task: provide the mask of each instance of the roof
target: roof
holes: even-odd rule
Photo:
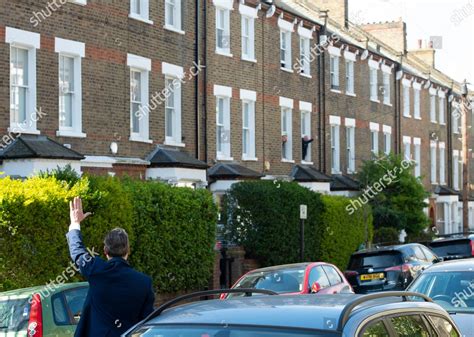
[[[150,163],[150,167],[179,167],[186,168],[203,169],[207,169],[208,165],[204,162],[197,159],[186,152],[177,149],[158,146],[157,148],[150,153],[147,159]]]
[[[367,254],[381,252],[393,251],[397,251],[405,247],[419,245],[418,243],[407,243],[409,244],[391,245],[387,246],[375,247],[367,249],[364,249],[353,253],[354,255],[359,254]]]
[[[360,190],[360,186],[359,182],[346,175],[342,174],[334,174],[336,175],[332,175],[332,179],[330,187],[331,191],[358,191]]]
[[[56,159],[79,160],[84,159],[84,156],[78,152],[68,148],[61,144],[43,135],[20,135],[15,140],[2,150],[0,152],[0,160],[19,159],[35,158]]]
[[[315,169],[313,166],[301,165],[294,165],[290,174],[290,175],[295,181],[302,182],[331,182],[331,177],[328,176]]]
[[[464,271],[469,271],[474,272],[474,258],[466,258],[468,259],[451,260],[434,264],[425,270],[424,272],[441,272]]]
[[[260,173],[238,164],[230,163],[218,163],[208,170],[208,174],[209,178],[215,179],[219,179],[230,180],[241,178],[246,179],[260,179],[263,175]]]
[[[445,186],[439,185],[435,187],[434,192],[435,194],[442,195],[460,195],[461,193],[447,186]]]
[[[77,287],[88,286],[88,282],[74,282],[76,283],[71,283],[59,284],[54,287],[50,287],[50,288],[46,285],[37,286],[19,289],[12,290],[4,292],[0,292],[0,298],[4,297],[17,296],[21,297],[30,295],[36,293],[44,292],[48,291],[50,293],[55,293],[55,292]]]
[[[240,325],[285,327],[296,329],[300,328],[332,331],[336,331],[344,308],[352,301],[361,296],[354,294],[344,294],[322,295],[286,295],[239,297],[226,300],[213,300],[196,302],[167,309],[161,315],[150,320],[145,324],[183,324]],[[360,305],[352,312],[351,316],[362,313],[367,309],[369,314],[373,315],[380,311],[396,310],[403,308],[410,308],[410,310],[441,310],[437,304],[421,302],[402,302],[399,298],[388,297],[380,300],[369,300]]]

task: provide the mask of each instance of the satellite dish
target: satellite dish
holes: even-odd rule
[[[266,13],[266,18],[270,18],[271,17],[275,14],[276,10],[276,6],[274,5],[272,5],[268,10]]]
[[[361,55],[361,60],[363,60],[368,59],[366,58],[370,55],[369,54],[368,50],[364,50],[362,54]]]
[[[448,102],[451,103],[453,101],[454,97],[452,94],[448,97]]]
[[[398,71],[396,74],[396,80],[400,80],[403,76],[403,71]]]

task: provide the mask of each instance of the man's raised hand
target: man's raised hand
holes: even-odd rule
[[[80,229],[80,223],[92,213],[88,212],[84,214],[82,205],[82,201],[80,197],[75,197],[70,203],[70,215],[71,227],[73,227],[77,229]]]

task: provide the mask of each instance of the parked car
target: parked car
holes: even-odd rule
[[[342,272],[334,265],[322,262],[314,262],[310,263],[301,263],[275,266],[253,270],[244,275],[233,285],[232,289],[245,288],[265,289],[274,291],[278,293],[301,294],[317,293],[322,294],[332,294],[344,292],[353,292],[351,286],[345,278]],[[235,296],[240,296],[243,294],[223,294],[221,298],[229,298]]]
[[[88,283],[71,283],[48,287],[43,286],[14,290],[0,293],[0,337],[54,337],[72,337],[81,314],[82,309],[88,290]]]
[[[415,243],[408,244],[380,247],[358,251],[352,254],[350,260],[348,267],[344,274],[356,293],[365,293],[377,291],[398,290],[404,290],[412,281],[418,272],[424,269],[437,261],[437,257],[430,249],[423,245]]]
[[[427,295],[449,312],[452,318],[460,329],[463,336],[474,336],[474,258],[469,259],[455,260],[439,263],[432,266],[423,271],[417,279],[408,287],[407,291],[415,291]]]
[[[436,239],[427,245],[435,252],[435,254],[444,260],[456,259],[465,258],[470,258],[474,257],[474,234],[459,234],[453,234]]]
[[[171,306],[192,298],[221,293],[223,291],[207,291],[181,297],[161,306],[146,319],[130,329],[123,337],[197,337],[320,337],[394,337],[398,336],[409,337],[459,337],[460,333],[454,322],[444,309],[422,294],[399,292],[388,292],[365,295],[347,294],[321,295],[317,296],[307,295],[282,295],[237,297],[226,300],[208,300],[172,307]],[[421,296],[424,302],[411,301],[409,296]],[[263,290],[241,289],[246,295]]]

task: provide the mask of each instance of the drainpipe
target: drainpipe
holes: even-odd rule
[[[318,89],[319,103],[319,168],[320,172],[327,174],[326,155],[326,97],[325,74],[325,53],[324,51],[318,56],[319,78],[319,91]],[[324,18],[324,24],[323,28],[322,33],[319,34],[319,40],[318,42],[321,46],[321,36],[324,35],[327,41],[329,39],[327,35],[327,31],[328,11],[321,11],[321,17]]]
[[[195,155],[196,159],[200,159],[200,136],[199,129],[200,131],[199,104],[199,73],[195,78]],[[200,0],[196,0],[195,6],[195,64],[199,64],[199,57],[200,35]]]
[[[449,103],[449,98],[453,93],[452,89],[449,89],[447,95],[448,99],[445,101],[448,103],[447,108],[447,143],[447,153],[446,151],[447,158],[447,163],[448,173],[447,175],[448,179],[447,184],[450,188],[454,187],[452,185],[452,179],[451,179],[453,171],[452,162],[452,135],[453,137],[452,130],[452,105],[453,104]]]
[[[396,79],[396,75],[401,69],[401,64],[396,63],[395,70],[394,82],[395,94],[394,109],[395,113],[394,120],[394,124],[395,128],[394,133],[395,137],[394,141],[395,153],[397,155],[401,153],[401,96],[401,79],[400,81]]]
[[[207,23],[208,25],[207,18],[207,0],[203,0],[203,37],[202,35],[203,42],[203,62],[204,66],[203,79],[203,101],[202,105],[203,117],[203,122],[204,144],[204,153],[205,151],[204,158],[205,162],[208,163],[208,148],[207,125],[207,74],[208,70],[207,65]]]

